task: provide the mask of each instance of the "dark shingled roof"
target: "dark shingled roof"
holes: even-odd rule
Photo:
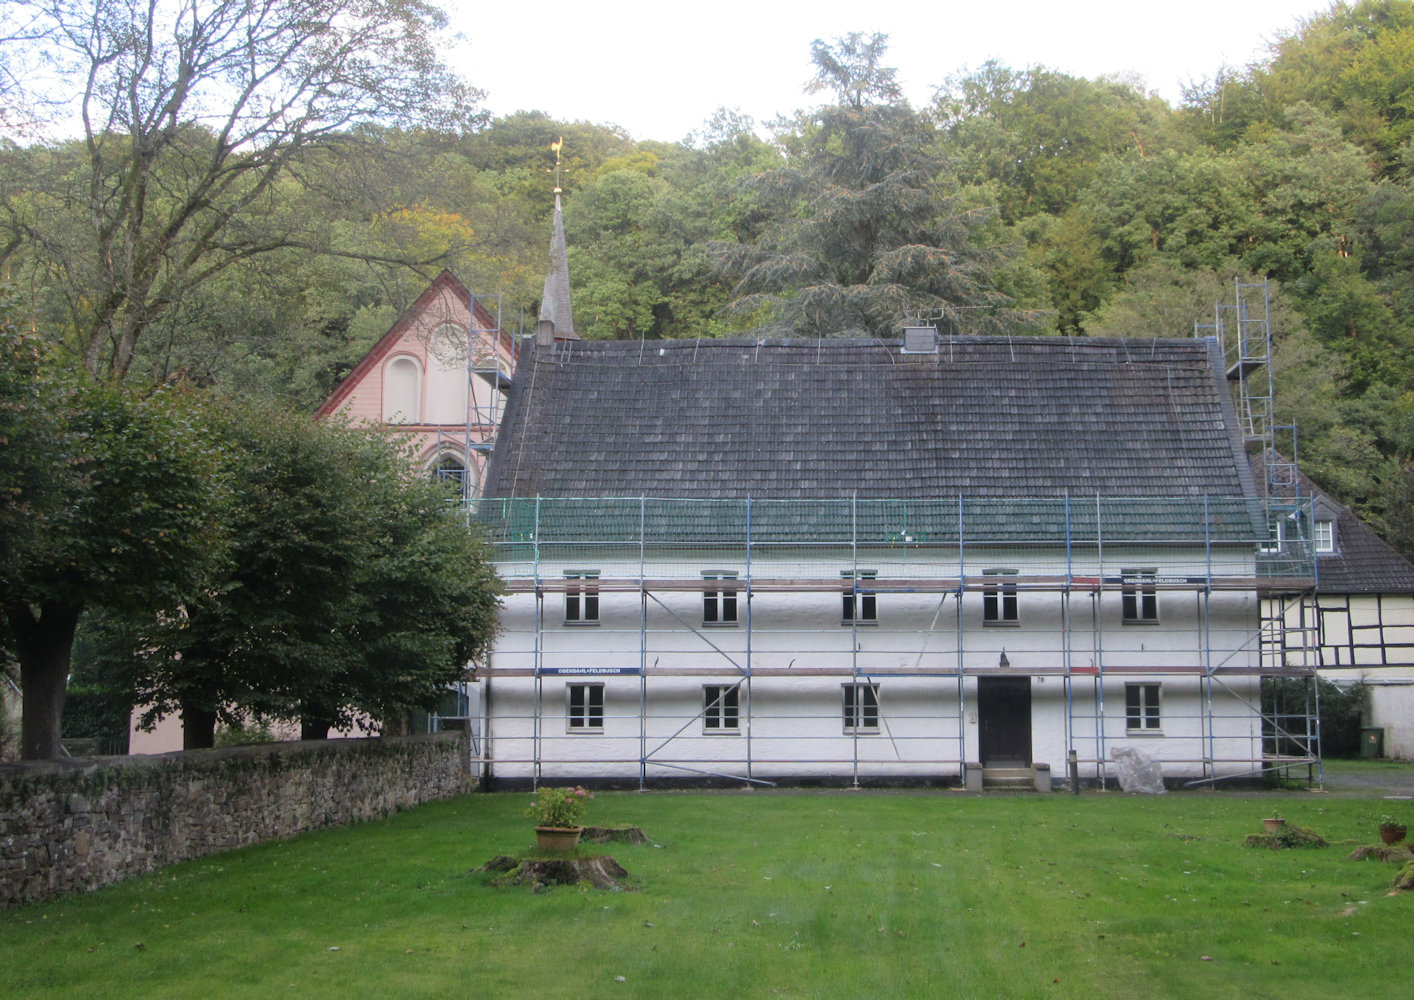
[[[489,497],[577,497],[790,498],[1047,497],[1097,495],[1116,497],[1255,496],[1215,341],[1040,337],[944,339],[938,355],[903,355],[896,344],[856,340],[580,342],[522,351],[484,489]]]
[[[1319,593],[1340,594],[1375,593],[1414,593],[1414,566],[1383,540],[1348,507],[1338,502],[1303,474],[1297,473],[1303,495],[1314,498],[1315,518],[1319,520],[1330,519],[1335,523],[1335,552],[1317,554],[1318,577],[1317,588]],[[1263,476],[1263,456],[1255,455],[1252,460],[1256,475]]]

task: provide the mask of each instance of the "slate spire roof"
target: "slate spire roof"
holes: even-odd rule
[[[522,350],[484,492],[491,497],[833,498],[1041,497],[1254,497],[1258,493],[1245,455],[1216,341],[1041,337],[959,337],[944,340],[938,355],[907,355],[880,340],[775,340],[583,341]]]
[[[578,335],[574,331],[566,244],[560,192],[556,188],[550,251],[550,263],[543,289],[539,321],[553,323],[555,340],[579,340]]]

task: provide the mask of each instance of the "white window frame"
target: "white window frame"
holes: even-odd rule
[[[703,686],[703,732],[707,735],[737,735],[740,731],[740,685],[715,684]]]
[[[1334,519],[1317,519],[1314,523],[1313,536],[1315,551],[1319,553],[1327,554],[1336,552],[1335,525]]]
[[[1269,537],[1263,541],[1259,548],[1260,554],[1273,555],[1282,553],[1285,543],[1285,519],[1278,515],[1269,518],[1267,524]]]
[[[872,626],[878,624],[877,603],[877,593],[872,589],[866,589],[859,584],[877,581],[877,570],[867,570],[849,571],[841,571],[844,588],[842,592],[842,625],[851,626],[865,625]]]
[[[716,581],[722,584],[718,589],[703,589],[703,627],[735,627],[738,623],[738,575],[737,571],[714,570],[702,572],[703,581]]]
[[[566,570],[563,575],[565,580],[564,624],[568,626],[597,626],[599,622],[599,592],[598,583],[600,570]]]
[[[874,683],[861,682],[842,684],[842,717],[843,731],[846,735],[861,734],[876,734],[880,731],[879,724],[880,715],[878,694],[879,686]]]
[[[988,583],[983,590],[983,624],[990,627],[1011,627],[1019,625],[1019,608],[1016,578],[1019,574],[1016,569],[989,569],[983,571],[983,576],[993,578],[1012,578],[1009,580],[999,579],[994,583]]]
[[[1122,586],[1121,590],[1123,623],[1127,625],[1150,625],[1159,623],[1156,577],[1157,568],[1132,569],[1122,569]]]
[[[568,733],[602,733],[604,728],[605,685],[601,683],[572,683],[566,685],[566,728]]]
[[[1131,735],[1162,735],[1162,685],[1157,682],[1134,682],[1125,684],[1126,732]],[[1131,695],[1137,695],[1132,705]]]

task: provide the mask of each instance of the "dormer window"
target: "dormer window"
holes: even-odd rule
[[[1332,519],[1317,519],[1314,523],[1314,541],[1316,553],[1332,553],[1336,551],[1335,538],[1335,525]]]

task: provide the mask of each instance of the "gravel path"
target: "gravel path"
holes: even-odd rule
[[[1327,760],[1324,764],[1325,789],[1333,793],[1346,792],[1370,795],[1398,796],[1414,799],[1414,762]]]

